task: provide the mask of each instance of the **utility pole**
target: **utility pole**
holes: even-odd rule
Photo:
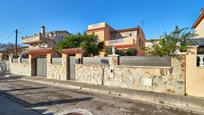
[[[17,45],[18,33],[18,29],[16,29],[15,34],[16,32],[15,43],[15,55],[17,58]]]

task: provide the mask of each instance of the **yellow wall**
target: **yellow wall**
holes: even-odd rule
[[[204,18],[198,25],[195,29],[196,34],[197,34],[199,35],[195,37],[198,38],[204,37]]]
[[[187,56],[186,57],[186,93],[189,95],[201,97],[204,97],[204,68],[202,68],[196,67],[197,53],[197,46],[191,46],[193,47],[189,47]]]

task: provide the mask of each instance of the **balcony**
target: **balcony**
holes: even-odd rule
[[[113,40],[105,41],[105,45],[108,46],[112,46],[115,45],[113,46],[118,45],[133,45],[134,43],[134,39],[126,38],[121,38],[119,39]]]
[[[46,39],[46,37],[45,37],[40,34],[36,34],[32,36],[28,36],[22,37],[22,42],[23,44],[27,44],[40,43],[45,41]]]

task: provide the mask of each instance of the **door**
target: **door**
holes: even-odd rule
[[[44,77],[48,76],[47,75],[47,61],[46,57],[38,57],[37,60],[37,76]]]
[[[71,56],[70,55],[69,59],[68,63],[69,61],[68,66],[68,72],[69,70],[68,75],[69,73],[68,77],[69,75],[68,79],[71,80],[75,80],[75,56]]]

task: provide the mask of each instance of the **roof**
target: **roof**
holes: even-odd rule
[[[62,53],[69,54],[83,53],[83,49],[81,48],[71,48],[67,49],[63,49],[62,52]]]
[[[53,51],[53,48],[40,48],[36,49],[31,49],[26,53],[31,54],[39,54],[43,55],[44,53],[44,55],[50,53],[54,52]]]
[[[201,11],[200,15],[196,21],[193,25],[192,27],[193,29],[197,27],[199,24],[204,18],[204,9],[201,9]]]

